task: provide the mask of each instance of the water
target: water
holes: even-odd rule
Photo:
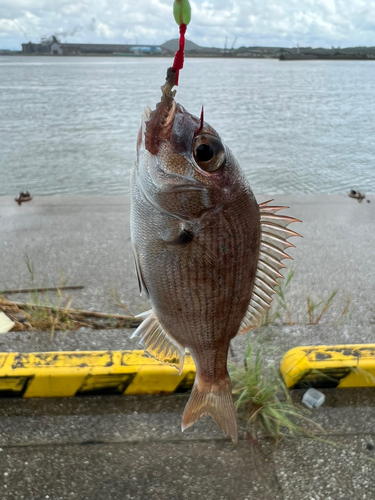
[[[216,128],[234,153],[247,175],[254,191],[272,194],[293,193],[345,193],[351,188],[375,194],[375,62],[329,61],[280,62],[276,60],[188,59],[181,74],[177,100],[191,112],[198,115],[204,103],[206,121]],[[37,195],[66,194],[109,194],[129,192],[129,173],[135,159],[135,141],[143,108],[148,104],[153,107],[160,97],[160,89],[170,59],[0,57],[0,195],[14,195],[25,188]]]

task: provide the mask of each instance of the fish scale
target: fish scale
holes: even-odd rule
[[[229,343],[237,333],[255,326],[270,305],[282,264],[281,260],[289,257],[284,250],[292,245],[285,240],[298,234],[285,228],[298,220],[274,214],[283,207],[272,207],[266,202],[258,206],[250,186],[237,162],[216,131],[201,118],[195,117],[174,101],[174,95],[164,95],[154,111],[147,111],[138,138],[138,157],[132,177],[131,234],[140,288],[150,297],[152,309],[144,315],[145,320],[132,336],[137,337],[151,355],[182,370],[185,349],[189,349],[196,365],[196,377],[192,392],[183,414],[182,429],[190,428],[203,414],[209,414],[233,441],[237,441],[237,427],[227,366]]]

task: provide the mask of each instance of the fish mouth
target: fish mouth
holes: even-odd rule
[[[170,192],[175,193],[191,191],[206,191],[206,187],[198,185],[190,184],[181,184],[183,185],[170,186],[169,185],[165,192]]]
[[[207,189],[205,185],[201,182],[190,175],[189,174],[185,175],[175,173],[173,174],[167,174],[167,181],[163,188],[163,192],[168,193],[176,193],[196,191],[206,191]]]

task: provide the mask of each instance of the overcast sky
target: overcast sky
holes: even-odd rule
[[[375,45],[375,0],[254,0],[192,0],[192,21],[188,28],[187,38],[203,46],[223,47],[227,35],[229,47],[237,37],[235,47],[259,45],[270,46],[310,46],[317,47]],[[178,28],[173,19],[172,10],[173,0],[0,0],[0,48],[19,49],[24,41],[38,42],[41,38],[56,34],[65,42],[127,43],[159,44],[171,38],[177,38]]]

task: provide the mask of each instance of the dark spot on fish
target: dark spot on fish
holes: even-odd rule
[[[242,243],[238,244],[238,248],[242,248],[242,244],[240,244]]]
[[[169,241],[165,242],[168,246],[184,246],[191,242],[193,240],[194,236],[192,233],[184,229],[174,240]]]
[[[319,361],[327,359],[331,359],[333,355],[325,353],[321,353],[317,352],[315,357],[317,361]]]
[[[231,239],[232,237],[232,235],[230,234],[228,234],[228,239]]]
[[[367,449],[367,450],[371,451],[375,448],[374,447],[372,444],[368,443],[366,447]]]
[[[226,253],[226,247],[224,243],[221,248],[222,248],[222,252],[225,253]]]
[[[220,276],[218,276],[218,280],[221,280],[222,277]]]
[[[223,288],[222,287],[219,283],[218,288],[219,289]]]

